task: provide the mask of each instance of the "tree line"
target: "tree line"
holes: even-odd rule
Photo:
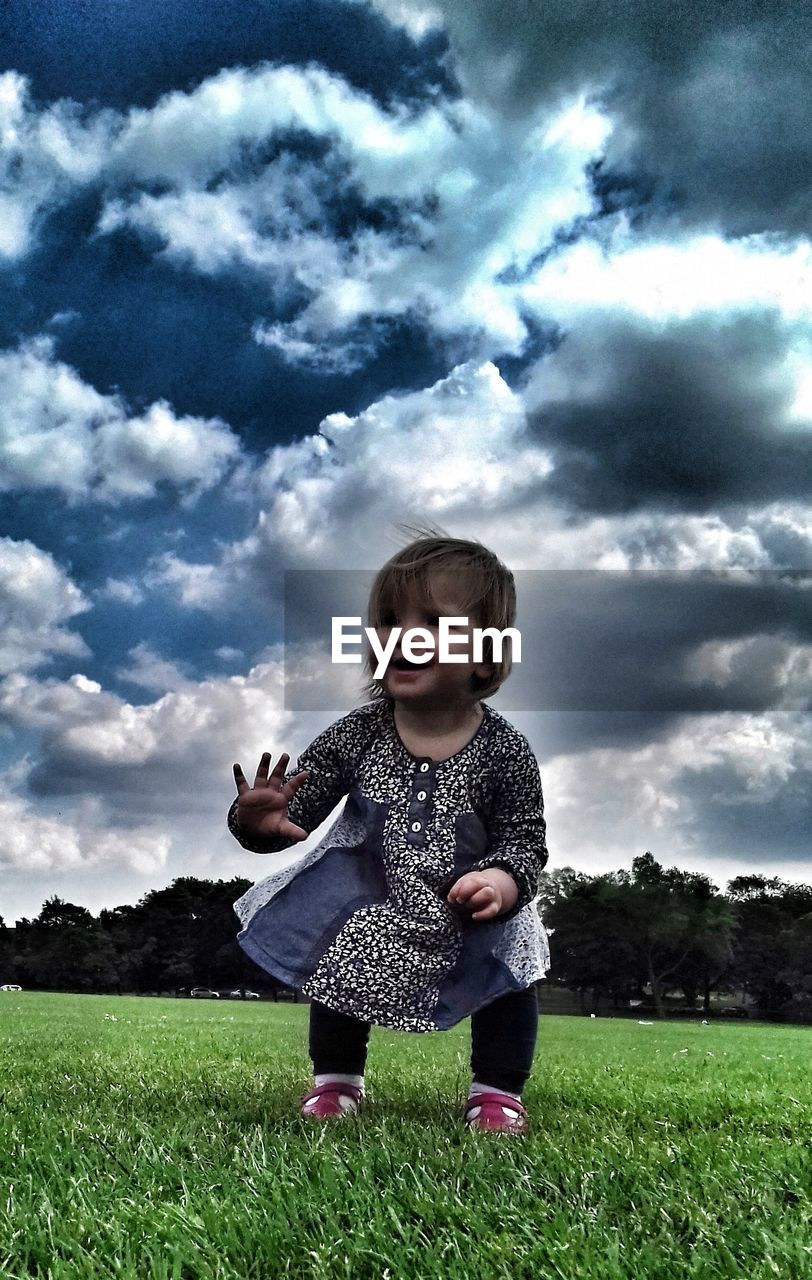
[[[676,996],[684,1007],[710,1009],[720,993],[741,992],[757,1015],[812,1022],[812,887],[761,876],[737,876],[722,894],[706,876],[663,867],[648,853],[633,860],[632,869],[593,876],[566,867],[544,875],[539,910],[550,935],[552,966],[546,982],[619,1010],[649,1005],[661,1017]],[[0,917],[0,983],[17,983],[26,988],[101,993],[184,993],[196,986],[224,989],[248,988],[277,996],[287,990],[244,955],[236,940],[239,927],[232,905],[252,884],[246,879],[212,881],[183,876],[164,889],[149,892],[138,902],[98,913],[53,896],[46,901],[37,917],[8,928]]]
[[[35,919],[20,919],[13,930],[0,924],[0,982],[15,982],[26,988],[96,993],[184,993],[196,986],[218,990],[244,987],[276,994],[282,986],[253,963],[235,942],[239,926],[232,904],[251,886],[251,881],[239,878],[214,881],[186,877],[175,879],[169,887],[147,893],[137,904],[102,910],[96,918],[84,907],[51,896]]]
[[[650,1002],[659,1017],[666,1011],[666,997],[679,992],[684,1006],[711,1011],[713,997],[726,993],[742,993],[759,1016],[812,1022],[812,888],[758,875],[734,877],[723,895],[705,875],[663,868],[649,852],[633,860],[632,869],[592,877],[564,867],[544,877],[540,913],[551,935],[551,979],[576,992],[602,998],[617,1009],[634,1001]]]

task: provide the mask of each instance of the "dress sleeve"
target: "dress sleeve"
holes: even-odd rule
[[[548,860],[543,796],[538,764],[529,744],[522,737],[511,743],[499,763],[496,792],[488,824],[489,848],[486,856],[473,870],[482,870],[495,867],[504,870],[514,878],[519,890],[519,897],[514,907],[499,918],[505,920],[512,918],[535,898],[539,890],[540,874]]]
[[[295,774],[305,769],[310,771],[310,777],[294,794],[288,807],[288,815],[291,821],[309,833],[320,825],[351,787],[355,770],[355,757],[345,719],[331,726],[315,739],[300,755],[295,767],[286,773],[286,781]],[[237,822],[237,798],[230,806],[227,819],[229,830],[244,848],[257,853],[271,853],[280,852],[299,842],[287,837],[270,838],[250,837],[241,832]]]

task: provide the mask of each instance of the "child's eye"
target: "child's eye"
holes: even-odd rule
[[[378,626],[391,627],[396,625],[396,616],[393,610],[383,610],[379,616]]]
[[[428,627],[435,627],[439,626],[440,615],[434,613],[426,615],[426,619]]]

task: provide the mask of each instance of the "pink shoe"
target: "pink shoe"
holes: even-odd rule
[[[522,1136],[528,1132],[527,1111],[521,1102],[509,1095],[497,1092],[488,1092],[474,1095],[468,1099],[465,1105],[464,1118],[466,1126],[469,1130],[507,1133]]]
[[[356,1114],[363,1096],[362,1088],[345,1082],[337,1082],[314,1087],[301,1100],[301,1115],[308,1117],[324,1118]]]

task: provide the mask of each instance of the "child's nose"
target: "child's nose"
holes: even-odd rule
[[[418,628],[425,629],[429,629],[429,625],[423,612],[419,610],[410,612],[406,612],[401,620],[401,625],[404,632]]]

